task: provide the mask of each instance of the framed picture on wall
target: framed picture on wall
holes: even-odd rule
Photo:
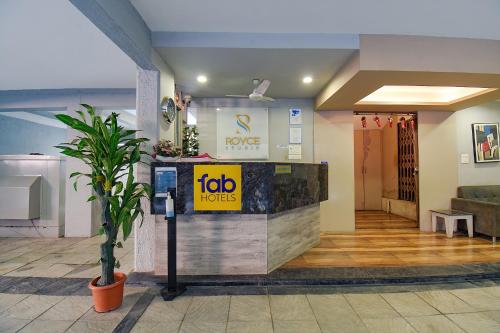
[[[496,162],[500,162],[499,141],[499,123],[476,123],[472,125],[473,136],[474,152],[474,159],[476,163]]]

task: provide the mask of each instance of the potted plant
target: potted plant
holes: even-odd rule
[[[161,139],[163,140],[159,140],[157,144],[153,146],[154,156],[157,159],[163,161],[174,161],[178,159],[182,153],[181,148],[175,146],[173,142],[169,140]]]
[[[58,119],[81,134],[68,143],[64,143],[56,147],[60,149],[62,154],[82,160],[90,169],[90,173],[73,172],[69,177],[75,180],[73,185],[76,191],[78,178],[87,177],[91,181],[87,184],[92,187],[93,193],[87,201],[97,200],[100,204],[102,221],[98,232],[105,235],[105,241],[100,245],[101,255],[100,259],[102,271],[101,276],[94,278],[89,284],[93,297],[96,312],[107,312],[120,307],[123,299],[123,288],[126,278],[125,274],[113,271],[115,267],[119,268],[119,263],[114,256],[114,247],[122,248],[122,244],[118,239],[119,230],[122,230],[123,242],[127,239],[131,232],[134,221],[141,215],[141,224],[144,213],[141,207],[141,198],[150,198],[150,185],[136,182],[134,178],[134,165],[140,161],[141,155],[146,153],[140,149],[142,143],[149,140],[145,138],[135,138],[136,130],[127,130],[117,124],[118,114],[114,113],[103,120],[100,116],[96,116],[92,105],[82,104],[87,112],[77,111],[81,119],[74,118],[65,114],[55,115]]]

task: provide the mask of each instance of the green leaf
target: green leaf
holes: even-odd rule
[[[122,191],[123,187],[123,182],[120,181],[116,183],[115,186],[115,192],[114,194],[116,195],[120,193]]]
[[[73,187],[76,192],[77,190],[77,181],[78,183],[77,179],[73,184]]]
[[[90,202],[96,200],[97,197],[94,195],[90,196],[87,200],[87,202]]]
[[[132,222],[134,222],[130,220],[126,220],[122,222],[123,238],[125,240],[128,238],[131,233],[132,229]]]
[[[102,227],[101,225],[98,229],[98,233],[99,235],[103,235],[105,232],[103,225]]]
[[[118,270],[121,266],[120,261],[118,260],[116,260],[115,262],[115,266]]]
[[[90,116],[93,117],[95,116],[94,108],[91,105],[87,104],[79,104],[84,107],[85,107]]]
[[[123,248],[123,246],[121,242],[117,242],[116,245],[117,248]]]
[[[65,114],[58,114],[57,113],[56,118],[70,127],[84,133],[94,135],[98,135],[98,133],[96,130],[85,123],[77,119]]]
[[[76,114],[79,114],[83,121],[86,122],[86,118],[84,113],[82,111],[78,110],[74,112],[78,113]]]

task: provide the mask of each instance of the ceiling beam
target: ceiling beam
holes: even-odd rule
[[[359,49],[359,35],[355,34],[306,33],[257,33],[207,32],[178,32],[156,31],[152,33],[152,46],[156,48],[178,47],[209,48],[265,48],[278,49]]]
[[[133,5],[129,1],[117,0],[69,0],[83,14],[99,29],[107,36],[141,68],[147,70],[156,70],[151,59],[151,33],[148,27]]]

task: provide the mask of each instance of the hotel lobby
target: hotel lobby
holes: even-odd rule
[[[500,332],[500,207],[500,3],[494,0],[481,2],[453,1],[316,1],[293,4],[283,1],[243,3],[238,1],[80,0],[3,0],[0,11],[0,213],[0,332]]]

